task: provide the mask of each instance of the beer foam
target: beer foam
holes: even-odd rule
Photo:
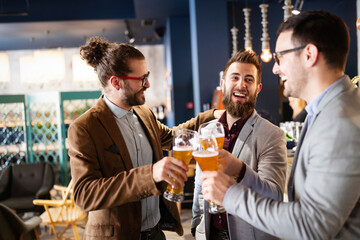
[[[175,151],[191,151],[195,148],[192,146],[174,146],[172,150]]]
[[[198,152],[194,152],[191,154],[195,157],[211,157],[216,156],[218,155],[218,151],[196,151]]]

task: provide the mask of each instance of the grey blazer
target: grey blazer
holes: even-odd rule
[[[262,118],[254,111],[243,127],[236,141],[232,154],[242,161],[246,164],[246,171],[243,180],[238,184],[247,186],[253,189],[257,192],[278,201],[282,200],[286,177],[287,162],[285,134],[282,130],[268,121]],[[207,201],[203,201],[201,190],[201,179],[200,181],[201,170],[198,164],[196,169],[192,227],[197,227],[196,234],[196,239],[209,239],[210,227],[210,215],[208,212],[209,205]],[[274,237],[253,227],[241,219],[231,214],[227,214],[228,228],[231,239],[244,239],[248,240],[257,239],[275,239]],[[204,208],[200,205],[204,202]],[[204,218],[201,217],[204,211]]]
[[[229,213],[239,216],[247,222],[264,231],[282,238],[291,239],[360,239],[360,91],[352,85],[348,76],[344,76],[341,80],[335,83],[334,87],[327,92],[319,103],[317,111],[314,115],[310,125],[307,130],[303,131],[299,144],[302,144],[294,158],[294,173],[290,177],[293,181],[293,185],[289,180],[289,203],[280,203],[259,195],[254,191],[242,185],[233,185],[226,193],[223,204]]]

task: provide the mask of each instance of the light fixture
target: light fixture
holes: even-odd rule
[[[125,26],[126,28],[124,32],[126,40],[131,44],[133,44],[135,41],[135,37],[134,37],[130,28],[129,22],[127,20],[123,21],[125,22]]]
[[[26,55],[20,57],[20,76],[21,82],[30,84],[33,83],[43,84],[49,82],[59,82],[65,78],[65,59],[63,51],[59,49],[60,50],[38,50],[34,51],[32,55]]]
[[[292,16],[292,12],[293,6],[291,3],[291,0],[285,0],[284,2],[284,6],[282,7],[284,11],[284,21],[288,19],[288,18]]]
[[[2,83],[6,83],[10,82],[10,70],[9,57],[7,53],[3,52],[1,53],[0,54],[0,82]]]
[[[231,31],[232,35],[232,40],[233,50],[232,55],[234,55],[236,54],[238,50],[237,46],[238,44],[237,37],[238,29],[236,28],[235,13],[235,4],[234,0],[232,2],[232,14],[233,22],[233,26],[230,31]]]
[[[244,49],[247,51],[252,51],[252,39],[250,29],[250,13],[251,9],[249,8],[243,8],[244,16],[245,33],[244,42]]]
[[[301,11],[303,6],[303,2],[305,1],[301,0],[296,0],[294,8],[292,11],[293,14],[298,15]]]
[[[263,62],[269,62],[272,58],[272,56],[270,50],[270,46],[269,41],[270,39],[268,35],[267,28],[267,23],[268,25],[267,18],[267,8],[270,6],[267,4],[260,4],[259,7],[261,8],[262,18],[262,22],[261,20],[262,26],[262,35],[261,39],[262,45],[262,52],[260,56]]]
[[[36,83],[39,81],[36,74],[37,74],[37,70],[35,62],[34,57],[33,55],[22,55],[24,56],[20,56],[19,60],[20,70],[20,79],[21,83],[29,84]]]
[[[98,78],[93,68],[90,66],[82,59],[81,58],[80,54],[76,54],[72,56],[72,63],[73,81],[76,82],[92,82],[97,81]]]
[[[38,73],[37,74],[40,82],[48,82],[55,81],[59,82],[65,78],[65,59],[63,51],[60,49],[56,49],[58,50],[52,49],[54,50],[40,50],[34,51],[34,57]]]

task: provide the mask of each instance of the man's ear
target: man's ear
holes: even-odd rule
[[[306,58],[306,65],[310,66],[314,66],[317,62],[319,57],[319,51],[317,47],[313,44],[308,44],[305,48],[304,50]]]
[[[114,76],[111,76],[109,80],[111,85],[112,85],[112,87],[116,89],[117,90],[118,90],[123,87],[122,84],[123,86],[123,81],[121,81],[118,77]]]
[[[255,91],[257,91],[256,95],[258,95],[260,92],[262,88],[262,83],[261,83],[257,86],[257,90]]]

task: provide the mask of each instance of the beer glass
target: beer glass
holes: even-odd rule
[[[223,125],[221,123],[213,121],[205,123],[204,123],[200,125],[198,130],[200,137],[201,135],[203,139],[210,135],[213,135],[216,139],[218,147],[219,150],[223,149],[224,139],[225,134],[224,131]],[[204,147],[206,149],[207,147],[203,145],[203,149]],[[200,143],[203,144],[205,143]]]
[[[218,161],[218,147],[217,143],[218,141],[216,137],[214,135],[210,134],[206,134],[204,135],[199,135],[199,139],[200,143],[197,150],[193,152],[193,156],[196,161],[199,165],[202,171],[218,171],[219,166]],[[221,206],[217,205],[214,203],[210,201],[209,204],[209,213],[214,214],[223,212],[226,210]]]
[[[173,157],[184,162],[184,163],[188,165],[192,157],[192,153],[194,149],[195,143],[197,136],[197,132],[195,131],[180,128],[176,130],[173,139],[173,147],[172,151],[173,153]],[[164,192],[164,196],[167,200],[175,202],[180,202],[184,200],[184,190],[178,182],[174,179],[172,179],[176,182],[176,186],[171,186],[173,185],[168,184],[166,191]]]

